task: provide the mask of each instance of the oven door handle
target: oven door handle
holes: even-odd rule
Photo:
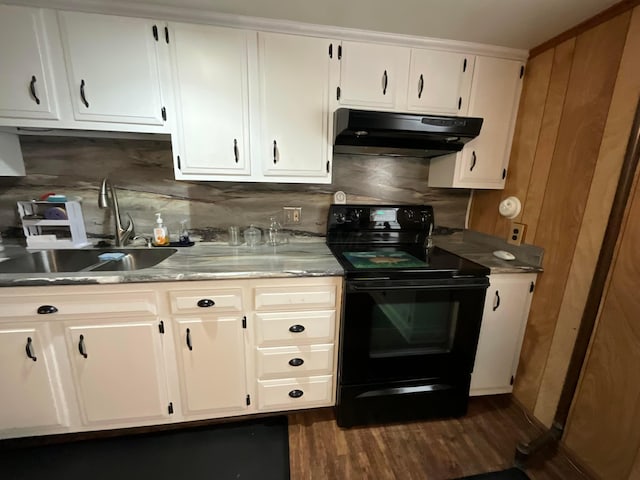
[[[450,390],[455,387],[451,385],[445,384],[432,384],[428,385],[423,385],[408,387],[399,387],[382,389],[364,392],[355,398],[361,398],[384,397],[392,395],[408,394],[412,394],[428,392]]]
[[[427,284],[395,285],[390,284],[386,285],[372,285],[357,283],[359,284],[347,282],[347,291],[357,292],[376,291],[418,290],[443,290],[476,289],[486,289],[488,286],[488,281],[484,281],[470,283],[466,281],[461,282],[441,283],[436,282]]]

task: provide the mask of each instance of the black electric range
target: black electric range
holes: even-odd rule
[[[422,205],[331,205],[328,219],[327,244],[345,271],[345,295],[341,327],[336,415],[339,426],[347,427],[365,424],[463,415],[466,411],[470,383],[488,279],[489,269],[432,245],[431,235],[434,225],[433,207]]]

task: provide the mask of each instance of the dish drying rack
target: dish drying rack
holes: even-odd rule
[[[27,244],[27,249],[48,249],[81,248],[91,245],[87,238],[81,207],[79,201],[72,201],[56,202],[31,200],[33,201],[18,201],[17,206]]]

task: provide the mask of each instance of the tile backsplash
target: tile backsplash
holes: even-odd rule
[[[161,213],[172,234],[176,234],[181,220],[187,219],[191,230],[207,239],[222,238],[230,225],[267,227],[271,216],[282,218],[282,206],[302,207],[302,223],[286,228],[310,235],[323,235],[326,228],[326,215],[334,193],[340,190],[346,192],[348,203],[401,203],[430,204],[434,207],[437,226],[455,230],[463,228],[470,190],[427,188],[429,160],[416,158],[394,158],[365,156],[335,155],[333,165],[333,181],[331,185],[249,183],[231,182],[189,182],[174,180],[170,142],[161,140],[146,140],[32,136],[20,136],[27,175],[23,177],[0,177],[0,228],[5,235],[17,232],[20,225],[16,207],[16,201],[34,199],[51,192],[81,199],[87,233],[94,238],[108,237],[114,229],[110,210],[98,210],[97,201],[101,179],[107,176],[116,187],[122,216],[128,213],[134,218],[137,233],[151,233],[156,211]]]

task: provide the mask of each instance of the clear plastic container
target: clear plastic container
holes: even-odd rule
[[[254,247],[260,244],[261,240],[261,230],[250,224],[250,227],[246,229],[243,233],[246,245],[250,247]]]
[[[281,236],[282,232],[281,231],[282,228],[280,223],[277,221],[276,217],[270,217],[270,225],[268,231],[267,243],[270,245],[277,245],[282,243]]]

